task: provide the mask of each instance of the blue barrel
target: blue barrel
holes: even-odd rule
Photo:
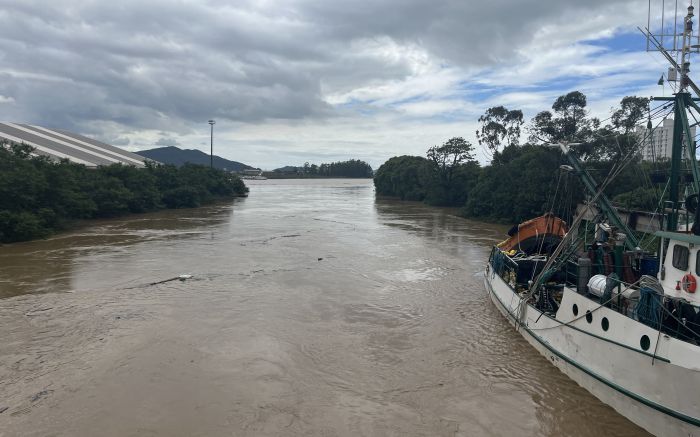
[[[643,275],[647,275],[651,276],[656,277],[659,270],[659,261],[658,257],[643,257],[640,261],[640,273]]]

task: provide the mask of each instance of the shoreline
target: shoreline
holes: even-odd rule
[[[192,207],[168,208],[166,207],[143,212],[134,213],[130,212],[108,217],[100,217],[84,219],[74,219],[66,221],[61,227],[56,229],[45,236],[41,237],[7,243],[0,243],[0,248],[14,246],[20,244],[38,241],[45,241],[61,235],[62,234],[68,233],[97,224],[100,222],[107,222],[115,220],[119,220],[131,217],[137,217],[150,215],[156,213],[167,211],[190,210],[214,206],[220,204],[240,198],[248,198],[248,193],[241,195],[237,195],[229,197],[218,197],[209,202],[204,203],[198,206]]]

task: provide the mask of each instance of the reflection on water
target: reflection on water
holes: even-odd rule
[[[0,247],[0,321],[4,338],[0,348],[0,412],[0,436],[21,435],[319,435],[644,435],[642,431],[563,376],[513,331],[488,300],[479,276],[491,245],[502,239],[506,227],[460,219],[446,210],[375,198],[371,180],[270,180],[250,182],[250,197],[228,204],[192,210],[170,211],[102,222],[43,241]],[[194,274],[193,280],[147,285],[184,273]]]

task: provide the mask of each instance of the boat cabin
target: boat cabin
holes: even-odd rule
[[[663,287],[665,295],[674,298],[684,299],[695,306],[700,306],[700,292],[698,283],[700,276],[700,237],[689,233],[659,231],[654,234],[662,239],[661,246],[664,251],[662,255],[663,263],[658,275],[658,279]]]

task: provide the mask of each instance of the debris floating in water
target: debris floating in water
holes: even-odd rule
[[[48,308],[44,308],[33,310],[29,312],[25,313],[25,316],[34,316],[39,314],[40,313],[53,309],[53,307],[46,307]]]
[[[155,285],[173,281],[177,280],[184,281],[193,278],[193,275],[189,274],[181,274],[181,275],[171,278],[164,280],[151,283],[148,285]]]

